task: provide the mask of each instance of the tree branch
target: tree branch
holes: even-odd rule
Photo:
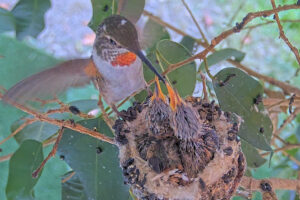
[[[293,149],[300,148],[300,144],[288,144],[284,146],[273,150],[274,154],[275,153],[287,150]],[[262,153],[261,156],[266,156],[270,154],[270,152],[264,152],[266,153]]]
[[[201,35],[202,39],[204,40],[205,44],[208,44],[208,42],[207,38],[206,38],[204,33],[201,28],[194,16],[192,12],[185,1],[186,0],[181,0],[183,4],[189,13],[192,18],[193,21]]]
[[[47,113],[40,113],[37,111],[31,109],[20,104],[13,102],[7,102],[9,103],[15,107],[31,115],[36,119],[39,121],[45,122],[61,127],[65,127],[78,132],[85,134],[100,140],[107,142],[111,144],[115,144],[113,139],[102,134],[97,132],[98,131],[91,130],[79,124],[74,123],[73,121],[69,121],[54,119],[49,117]],[[0,97],[1,99],[1,94]]]
[[[296,108],[298,109],[295,109],[295,111],[287,117],[277,130],[273,133],[273,135],[272,141],[273,141],[275,137],[274,136],[278,136],[283,130],[286,126],[292,122],[300,112],[300,108]]]
[[[204,42],[200,41],[201,40],[195,38],[175,27],[171,25],[157,17],[147,11],[144,11],[143,14],[147,16],[157,23],[170,29],[183,36],[188,36],[194,39],[197,43],[206,48],[205,50],[194,56],[188,59],[178,63],[169,66],[167,70],[163,73],[164,75],[170,72],[187,63],[191,62],[196,59],[203,59],[209,52],[209,51],[213,52],[215,51],[214,47],[219,43],[230,35],[239,31],[236,31],[237,27],[234,27],[222,33],[213,40],[212,44],[208,45]],[[250,75],[254,76],[262,80],[278,87],[282,89],[286,93],[294,93],[300,95],[300,89],[296,87],[290,85],[284,82],[275,79],[271,77],[266,76],[256,72],[250,69],[238,62],[231,59],[226,60],[233,65],[245,71]],[[300,9],[300,5],[286,5],[288,6],[283,6],[276,9],[257,12],[253,13],[249,13],[243,20],[241,23],[238,23],[238,27],[242,30],[246,28],[250,28],[250,26],[243,28],[246,24],[250,22],[253,18],[264,16],[262,17],[268,16],[277,12],[292,9]],[[298,22],[298,20],[285,20],[288,22]],[[258,25],[261,26],[265,24]]]
[[[249,68],[248,68],[240,63],[231,59],[226,60],[238,68],[243,70],[247,72],[248,74],[258,78],[264,81],[276,86],[280,88],[286,93],[290,94],[292,93],[296,94],[300,96],[300,89],[289,84],[275,79],[271,77],[263,75]]]
[[[26,121],[13,132],[11,134],[1,141],[0,140],[0,145],[2,144],[14,136],[22,130],[27,126],[37,121],[37,119],[26,119]]]
[[[277,21],[266,21],[268,22],[261,23],[254,25],[248,26],[243,28],[243,30],[252,29],[263,26],[270,24],[272,24],[276,22]],[[287,19],[285,20],[281,20],[281,22],[286,23],[299,23],[300,21],[300,20],[294,19],[296,20],[291,19]]]
[[[279,17],[277,12],[275,12],[275,19],[277,23],[280,34],[280,38],[284,39],[283,40],[288,46],[294,54],[298,62],[298,63],[300,67],[300,58],[298,49],[291,44],[289,40],[284,33],[283,28],[280,22]],[[276,9],[276,5],[274,0],[271,0],[271,2],[273,9]]]
[[[205,43],[198,39],[193,37],[193,36],[190,35],[168,23],[165,22],[158,17],[153,15],[153,14],[145,10],[143,12],[144,15],[149,17],[150,18],[154,21],[161,25],[170,29],[179,34],[183,36],[188,36],[194,39],[199,44],[202,46],[208,46]]]
[[[201,52],[187,59],[177,63],[173,64],[171,64],[165,72],[166,73],[167,73],[193,61],[196,59],[203,59],[210,51],[214,50],[214,47],[220,43],[222,41],[231,35],[240,32],[243,28],[243,27],[255,18],[265,16],[263,17],[269,16],[275,13],[282,11],[294,9],[300,9],[300,5],[294,4],[292,5],[287,5],[270,10],[261,11],[257,12],[249,13],[243,18],[242,22],[238,23],[237,24],[236,26],[228,30],[223,32],[212,40],[210,45],[205,49]]]
[[[262,191],[261,186],[262,183],[264,182],[268,182],[272,186],[272,190],[292,190],[299,192],[300,181],[295,179],[295,180],[290,179],[274,178],[266,179],[262,179],[260,180],[244,176],[241,181],[240,186],[247,190],[254,191]]]

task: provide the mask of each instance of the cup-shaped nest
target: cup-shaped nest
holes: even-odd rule
[[[224,112],[213,102],[203,102],[198,98],[189,98],[176,105],[170,105],[167,99],[152,98],[142,104],[136,103],[126,111],[122,111],[124,118],[116,121],[114,128],[116,132],[116,141],[119,147],[120,164],[123,170],[123,174],[125,179],[125,183],[130,185],[135,196],[139,199],[197,200],[226,199],[230,199],[235,192],[240,182],[245,170],[246,162],[240,146],[240,142],[237,136],[239,126],[239,122],[233,122],[232,118],[228,112]]]

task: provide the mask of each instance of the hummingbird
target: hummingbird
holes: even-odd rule
[[[103,21],[98,27],[95,40],[93,46],[92,54],[90,58],[82,59],[75,59],[64,62],[54,67],[33,75],[19,82],[11,88],[4,94],[2,99],[8,103],[16,103],[23,104],[29,101],[33,101],[38,98],[44,98],[50,96],[55,96],[70,87],[77,87],[86,85],[92,81],[105,101],[114,111],[118,113],[115,104],[129,96],[135,92],[143,89],[147,89],[147,84],[144,79],[143,70],[143,62],[158,76],[161,81],[165,83],[164,79],[153,66],[149,60],[145,56],[142,51],[139,43],[137,31],[135,27],[129,20],[122,16],[118,15],[113,15],[103,20]]]

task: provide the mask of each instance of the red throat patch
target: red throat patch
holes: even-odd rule
[[[116,56],[113,61],[111,61],[112,66],[120,66],[122,67],[131,65],[136,59],[136,55],[134,53],[130,52],[125,52],[127,53],[123,53]]]

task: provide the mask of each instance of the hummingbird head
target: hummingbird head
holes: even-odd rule
[[[112,57],[113,58],[120,54],[128,53],[129,52],[133,53],[137,56],[157,75],[161,81],[165,82],[164,78],[161,76],[151,63],[145,56],[142,51],[139,44],[137,31],[134,25],[129,20],[122,16],[118,15],[112,15],[104,20],[99,26],[96,33],[96,38],[94,46],[98,55],[103,59],[107,61],[112,61]],[[132,58],[132,54],[126,54],[131,58]]]

